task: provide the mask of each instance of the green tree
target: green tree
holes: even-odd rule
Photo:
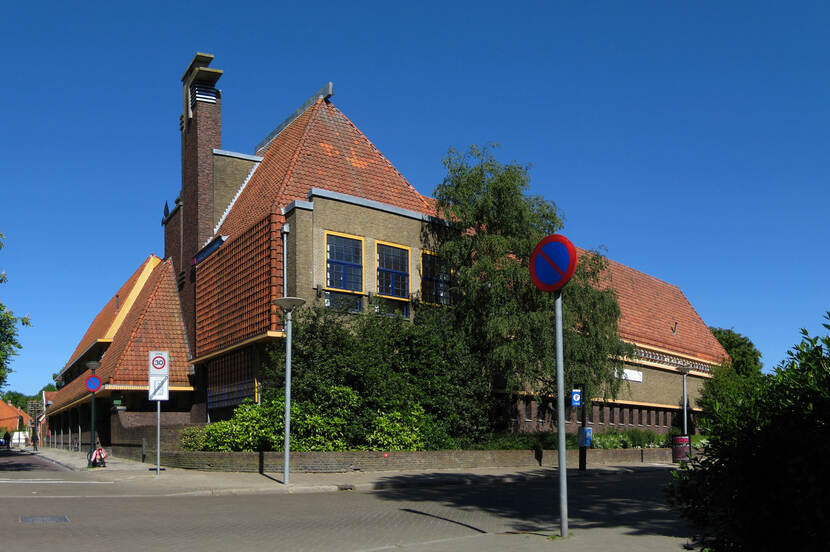
[[[762,369],[761,356],[760,352],[749,338],[731,329],[726,329],[714,327],[709,327],[715,337],[724,348],[731,358],[731,364],[738,375],[743,376],[755,375],[760,374]]]
[[[15,355],[21,346],[18,340],[18,329],[20,325],[26,326],[30,325],[30,321],[29,317],[18,317],[0,301],[0,390],[4,387],[8,374],[12,371],[10,367],[11,357]],[[0,284],[5,283],[7,279],[5,271],[0,271]],[[0,232],[0,249],[4,248],[4,235]]]
[[[10,390],[3,393],[2,396],[3,400],[13,405],[26,410],[28,401],[30,397],[19,392]]]
[[[771,374],[743,377],[731,369],[723,393],[729,401],[713,401],[708,408],[714,413],[703,418],[700,424],[709,437],[704,454],[691,460],[686,469],[677,472],[668,492],[672,502],[702,533],[706,546],[715,551],[752,550],[825,550],[828,541],[827,526],[830,521],[830,480],[827,476],[830,454],[830,336],[812,337],[803,329],[801,342],[791,349],[786,360]],[[830,311],[823,326],[830,331]]]
[[[539,291],[532,285],[529,275],[530,254],[540,239],[561,229],[562,219],[555,204],[539,196],[527,196],[530,180],[528,166],[515,163],[503,164],[496,160],[489,148],[473,146],[465,154],[452,149],[443,161],[448,174],[434,192],[438,206],[436,215],[446,222],[433,224],[426,229],[424,239],[430,249],[437,252],[444,270],[451,275],[452,315],[454,328],[461,333],[494,391],[530,389],[541,394],[552,394],[555,388],[555,331],[553,294]],[[633,348],[618,338],[617,325],[620,313],[615,294],[603,281],[607,261],[596,252],[585,252],[581,256],[574,279],[563,289],[566,385],[585,383],[587,397],[615,396],[621,384],[617,372],[620,358],[633,355]]]
[[[318,412],[328,418],[341,418],[346,422],[338,431],[349,448],[374,446],[381,442],[381,431],[417,420],[417,432],[426,448],[440,448],[473,441],[487,431],[490,404],[487,386],[464,341],[454,332],[448,310],[425,306],[416,310],[414,322],[370,309],[370,313],[358,316],[316,306],[298,310],[295,316],[292,361],[292,402],[302,403],[308,412]],[[284,344],[270,347],[264,383],[264,397],[277,400],[282,394],[284,383]],[[337,413],[344,388],[354,393],[354,404],[350,399],[348,415]],[[423,416],[413,418],[410,414],[417,404],[423,411]]]

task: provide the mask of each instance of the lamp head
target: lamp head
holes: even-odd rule
[[[96,370],[100,365],[100,363],[101,362],[92,360],[86,362],[86,366],[91,372],[94,376]]]
[[[273,304],[279,307],[285,311],[292,311],[296,308],[301,306],[306,303],[305,299],[297,297],[281,297],[273,300]]]

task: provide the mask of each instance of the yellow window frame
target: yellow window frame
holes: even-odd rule
[[[411,266],[412,262],[411,247],[400,244],[378,240],[375,240],[375,287],[377,296],[382,298],[405,302],[409,302],[412,295],[412,275]],[[407,298],[385,295],[379,292],[377,273],[379,268],[378,251],[378,245],[383,245],[407,251],[407,276],[408,280],[407,285]]]
[[[366,287],[365,252],[365,237],[334,231],[325,230],[324,233],[324,264],[328,264],[328,238],[330,235],[340,237],[357,240],[361,242],[361,266],[362,270],[361,285],[361,290],[359,291],[345,289],[328,286],[328,270],[326,266],[324,269],[326,273],[324,290],[340,293],[345,293],[357,295],[364,295]]]

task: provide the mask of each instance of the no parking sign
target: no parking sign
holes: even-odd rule
[[[574,246],[565,236],[554,234],[542,239],[537,245],[530,257],[530,276],[535,286],[542,291],[547,292],[559,291],[573,276],[577,265],[577,254]]]

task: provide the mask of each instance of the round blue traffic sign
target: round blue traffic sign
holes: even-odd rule
[[[89,375],[86,380],[86,386],[89,391],[93,393],[100,389],[101,385],[101,381],[99,377],[94,375]]]
[[[562,235],[555,234],[543,238],[536,247],[530,257],[530,276],[535,286],[542,291],[550,292],[559,290],[571,279],[575,271],[577,263],[577,256],[575,248],[571,242]]]

